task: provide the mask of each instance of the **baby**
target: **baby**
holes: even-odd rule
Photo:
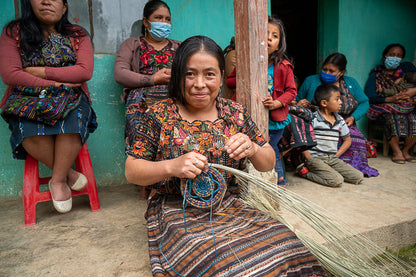
[[[391,96],[403,91],[408,88],[411,88],[416,87],[416,72],[408,72],[404,74],[402,78],[397,79],[395,83],[396,86],[389,89],[384,89],[384,94],[387,96]]]

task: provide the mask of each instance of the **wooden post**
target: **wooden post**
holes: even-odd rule
[[[236,66],[236,82],[237,101],[242,104],[247,108],[263,135],[268,139],[268,110],[263,106],[262,101],[267,92],[267,65],[268,61],[267,48],[267,10],[268,12],[267,0],[234,0],[235,28],[236,53],[237,57]]]

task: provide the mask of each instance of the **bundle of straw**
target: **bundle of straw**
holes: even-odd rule
[[[310,250],[321,263],[326,270],[336,276],[347,277],[358,276],[356,277],[401,276],[411,276],[412,269],[411,265],[401,261],[391,254],[384,251],[374,243],[351,228],[335,219],[327,210],[284,188],[280,188],[274,183],[269,182],[257,176],[232,168],[217,164],[210,164],[211,167],[226,171],[232,173],[237,179],[242,189],[241,197],[244,202],[253,208],[263,211],[284,224],[295,233],[298,237]],[[281,215],[278,206],[294,214],[305,223],[316,231],[325,241],[325,246],[298,230],[295,230]]]

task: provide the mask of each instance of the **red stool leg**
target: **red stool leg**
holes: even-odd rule
[[[85,189],[79,193],[84,194],[88,193],[90,205],[92,212],[101,210],[97,191],[96,182],[89,153],[88,148],[86,142],[81,149],[75,161],[75,165],[77,170],[86,176],[88,183]]]
[[[24,175],[23,186],[22,190],[23,194],[24,210],[24,225],[31,225],[36,224],[36,205],[37,201],[36,197],[39,191],[39,170],[38,161],[33,158],[29,154],[25,160]]]

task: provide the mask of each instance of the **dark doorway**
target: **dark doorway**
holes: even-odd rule
[[[317,22],[318,0],[271,0],[271,9],[272,15],[282,20],[285,26],[287,45],[287,54],[293,59],[294,65],[294,72],[297,77],[300,85],[306,77],[316,73],[317,49]]]

